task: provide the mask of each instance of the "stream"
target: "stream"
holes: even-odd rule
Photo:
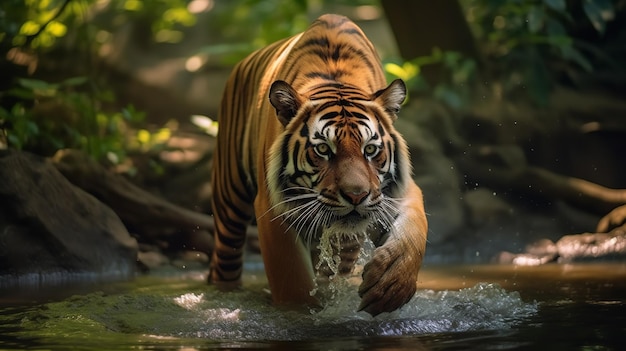
[[[621,350],[626,344],[626,263],[551,264],[533,267],[506,265],[426,265],[420,273],[417,294],[409,303],[397,311],[373,317],[363,312],[355,312],[360,302],[353,281],[337,280],[333,298],[320,310],[285,310],[272,305],[259,256],[246,260],[243,289],[225,294],[206,284],[206,271],[163,271],[140,276],[126,282],[51,283],[4,287],[0,291],[0,350],[129,350],[220,350],[243,349],[318,350],[359,350],[382,349],[407,350],[512,350],[516,349],[547,350]]]

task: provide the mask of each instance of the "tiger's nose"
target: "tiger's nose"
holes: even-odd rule
[[[340,192],[342,196],[342,197],[354,205],[358,205],[358,204],[362,203],[369,193],[368,191],[342,191]]]

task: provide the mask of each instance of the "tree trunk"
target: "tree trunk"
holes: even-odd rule
[[[433,48],[438,48],[444,51],[455,51],[461,53],[465,57],[472,58],[479,62],[481,61],[474,39],[461,7],[457,0],[382,0],[381,4],[386,14],[388,21],[396,39],[401,56],[407,61],[418,57],[431,55]],[[441,64],[421,67],[421,71],[428,83],[432,86],[438,83],[442,78]]]

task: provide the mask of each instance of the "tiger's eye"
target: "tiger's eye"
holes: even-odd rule
[[[366,156],[371,157],[378,153],[379,149],[377,145],[373,144],[369,144],[364,147],[364,152]]]
[[[316,144],[314,148],[316,153],[321,156],[328,156],[331,152],[330,146],[327,144],[325,143]]]

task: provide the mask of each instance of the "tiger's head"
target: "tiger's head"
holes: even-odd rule
[[[268,189],[274,216],[281,219],[309,244],[325,227],[334,233],[359,234],[374,226],[390,228],[399,211],[399,204],[404,192],[406,181],[410,179],[410,163],[406,143],[392,125],[406,95],[406,88],[403,81],[395,80],[387,87],[372,94],[367,94],[357,87],[336,83],[327,83],[314,87],[304,95],[299,93],[287,83],[281,80],[273,82],[268,96],[278,118],[285,129],[274,142],[270,151],[268,170]]]

